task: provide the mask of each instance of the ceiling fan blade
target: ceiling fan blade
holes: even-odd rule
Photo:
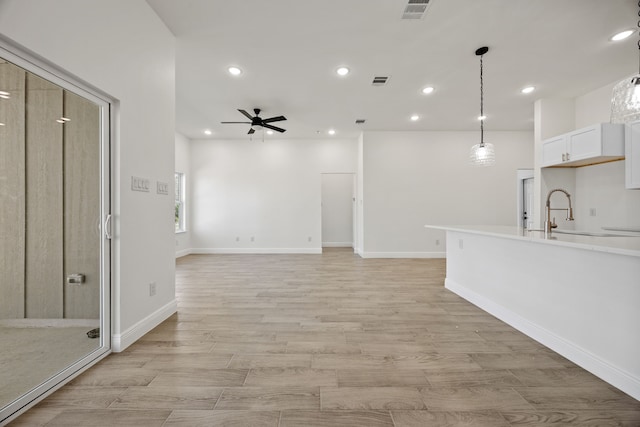
[[[251,122],[221,122],[219,123],[226,124],[251,124]]]
[[[286,131],[287,130],[278,127],[267,124],[265,124],[264,121],[262,127],[266,128],[282,133]]]
[[[249,113],[244,110],[240,109],[237,110],[249,119],[252,120],[253,118]]]
[[[255,131],[252,127],[248,132],[249,136],[250,135],[254,133],[255,133]]]
[[[262,120],[262,123],[269,123],[278,121],[282,121],[287,120],[286,117],[282,116],[276,116],[278,117],[273,117],[265,119]]]

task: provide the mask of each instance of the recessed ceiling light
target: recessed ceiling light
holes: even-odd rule
[[[487,116],[485,115],[480,115],[482,116],[478,116],[478,120],[483,121],[481,120],[486,120]]]
[[[5,123],[0,123],[0,126],[5,126]]]
[[[0,98],[5,99],[10,99],[10,93],[5,91],[0,91]]]
[[[330,129],[328,132],[329,135],[335,135],[336,131],[334,129]]]
[[[205,131],[204,129],[204,134],[207,135],[212,135],[212,131],[208,129],[206,129]]]
[[[336,70],[336,73],[341,76],[346,76],[350,72],[349,68],[345,67],[341,67]]]
[[[524,87],[521,91],[521,93],[526,94],[532,93],[535,89],[535,87],[533,86],[526,86],[528,87]]]
[[[237,76],[241,74],[242,74],[242,70],[240,68],[233,66],[232,66],[228,68],[228,72],[232,75]]]
[[[431,86],[427,86],[422,89],[422,93],[425,94],[431,94],[434,90],[435,89]]]
[[[267,130],[266,132],[268,135],[272,135],[275,133],[271,130]]]
[[[411,121],[418,121],[420,118],[420,116],[416,115],[412,115],[410,118]]]
[[[634,30],[626,30],[616,34],[609,39],[612,41],[620,41],[625,39],[632,35],[634,32]]]

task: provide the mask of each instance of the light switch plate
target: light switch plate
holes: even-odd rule
[[[162,182],[158,181],[157,184],[157,194],[166,195],[170,194],[169,193],[169,184],[165,182]]]
[[[150,190],[150,184],[149,179],[132,176],[131,187],[132,191],[149,192]]]

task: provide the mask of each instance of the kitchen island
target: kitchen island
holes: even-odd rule
[[[640,401],[640,237],[603,237],[553,233],[550,238],[545,238],[544,233],[513,227],[489,226],[425,226],[446,231],[446,253],[447,261],[445,287]]]

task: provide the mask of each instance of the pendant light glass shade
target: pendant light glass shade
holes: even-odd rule
[[[480,143],[471,147],[470,154],[470,164],[477,166],[491,166],[495,164],[495,150],[493,144],[484,142],[484,122],[485,118],[484,111],[484,97],[483,74],[483,55],[488,52],[489,48],[487,47],[482,47],[476,50],[475,54],[480,57],[480,126],[481,134]]]
[[[637,75],[632,78],[630,77],[623,80],[615,85],[612,92],[611,109],[611,123],[626,123],[640,119],[640,53],[639,55],[639,70]],[[640,0],[637,5],[639,10],[638,15],[640,18]],[[640,38],[637,44],[639,54],[640,52]],[[640,19],[638,22],[638,28],[640,28]]]
[[[495,154],[494,145],[490,143],[486,143],[482,144],[477,144],[473,146],[470,151],[470,161],[473,165],[480,166],[490,166],[495,164]]]
[[[615,85],[612,92],[611,111],[611,123],[625,123],[640,120],[640,83],[640,77],[628,77]]]

